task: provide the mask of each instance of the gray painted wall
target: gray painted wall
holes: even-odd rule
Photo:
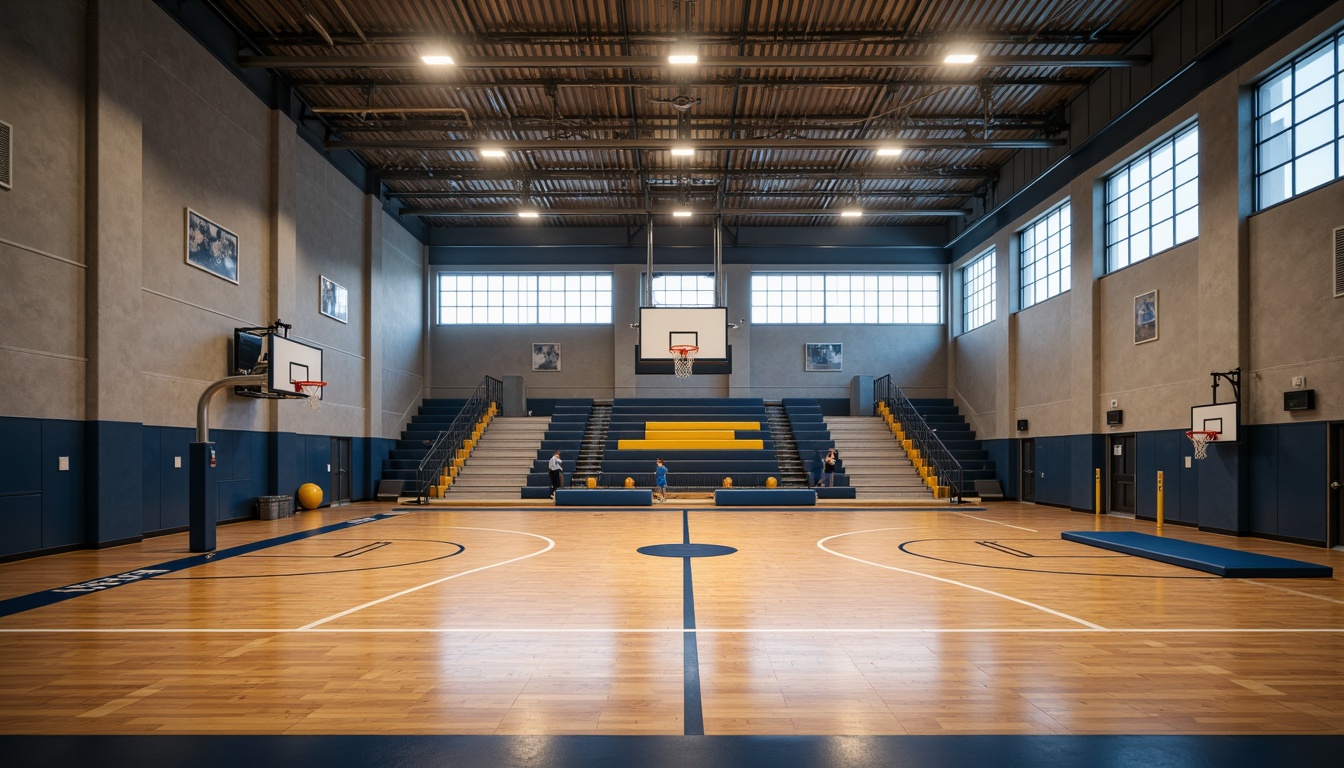
[[[15,189],[0,192],[0,276],[13,300],[0,303],[0,415],[79,420],[110,420],[166,426],[194,426],[197,399],[208,383],[225,375],[233,327],[266,325],[278,317],[294,324],[293,337],[324,347],[325,377],[331,382],[322,410],[311,415],[301,403],[252,401],[219,394],[212,406],[212,427],[371,437],[395,436],[424,386],[424,248],[295,134],[294,124],[271,111],[155,4],[144,0],[101,0],[96,24],[86,28],[84,2],[24,0],[0,5],[0,116],[15,127]],[[185,211],[189,207],[239,236],[239,273],[236,285],[185,262]],[[318,279],[323,273],[350,289],[349,323],[340,323],[318,313]],[[98,41],[98,61],[86,62],[91,39]]]

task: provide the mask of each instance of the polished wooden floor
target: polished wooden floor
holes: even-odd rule
[[[785,509],[728,511],[673,501],[651,509],[420,509],[347,526],[334,525],[400,509],[364,504],[220,527],[218,556],[206,562],[0,616],[0,734],[703,734],[854,735],[883,734],[1344,734],[1344,553],[1263,540],[1227,538],[1169,525],[1164,535],[1332,565],[1333,579],[1226,579],[1061,541],[1060,530],[1092,530],[1091,515],[1009,502],[986,507]],[[0,601],[188,558],[185,533],[102,551],[84,551],[0,565]],[[737,548],[731,555],[687,559],[641,555],[637,547],[686,541]],[[1104,517],[1103,529],[1153,531],[1151,523]],[[271,546],[274,538],[328,527],[332,530]]]

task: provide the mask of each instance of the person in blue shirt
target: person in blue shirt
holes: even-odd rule
[[[666,500],[667,478],[667,469],[662,458],[656,458],[655,500],[662,501]]]

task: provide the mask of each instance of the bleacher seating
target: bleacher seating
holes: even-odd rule
[[[823,473],[823,460],[826,452],[836,447],[824,420],[822,409],[817,400],[808,398],[785,398],[781,403],[789,420],[804,468],[808,475],[808,485],[815,485]],[[836,487],[849,486],[848,477],[844,475],[843,456],[837,456],[835,483]]]
[[[382,464],[381,480],[402,480],[408,493],[416,488],[417,472],[421,462],[439,434],[449,428],[466,403],[466,399],[425,399]]]
[[[556,401],[548,430],[543,437],[527,479],[526,487],[521,489],[521,498],[546,498],[550,496],[549,461],[558,449],[565,467],[566,483],[572,478],[583,439],[592,410],[593,401],[589,399],[565,399]]]
[[[989,458],[988,452],[982,448],[980,442],[952,400],[939,398],[919,398],[910,400],[913,407],[937,433],[939,438],[962,466],[964,471],[963,477],[969,493],[977,480],[989,480],[996,479],[995,462]]]

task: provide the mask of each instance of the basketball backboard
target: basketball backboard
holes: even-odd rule
[[[1190,431],[1210,431],[1219,433],[1216,438],[1217,443],[1237,442],[1238,436],[1238,404],[1234,402],[1192,406]]]
[[[699,348],[695,361],[724,361],[728,359],[727,331],[727,311],[726,307],[698,308],[658,308],[644,307],[640,309],[639,334],[639,359],[645,361],[671,361],[673,357],[670,347],[674,345],[693,345]]]
[[[323,377],[323,349],[307,345],[276,334],[269,335],[270,348],[268,358],[268,387],[272,392],[290,395],[307,396],[305,392],[300,392],[293,382],[298,381],[326,381]]]

